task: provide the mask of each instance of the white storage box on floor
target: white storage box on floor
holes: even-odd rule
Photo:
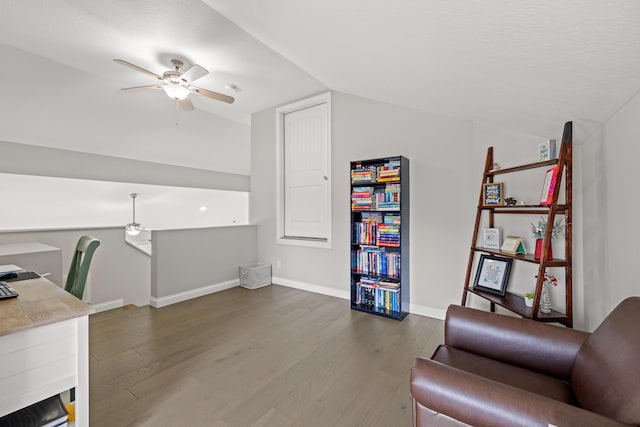
[[[271,283],[271,264],[266,264],[258,262],[250,264],[242,265],[239,268],[239,273],[240,285],[249,289],[253,289],[272,284]]]

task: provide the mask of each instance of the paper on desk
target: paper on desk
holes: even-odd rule
[[[0,265],[0,274],[8,272],[14,272],[21,271],[24,269],[20,267],[15,265]]]

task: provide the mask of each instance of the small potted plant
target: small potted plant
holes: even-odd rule
[[[531,307],[533,306],[533,302],[535,295],[534,293],[526,293],[524,296],[525,306],[527,307]]]
[[[541,217],[537,224],[531,223],[531,230],[533,238],[536,239],[535,251],[534,258],[537,260],[541,258],[542,251],[543,245],[543,240],[546,232],[547,224],[547,220]],[[564,226],[562,223],[562,218],[558,218],[555,222],[553,228],[551,237],[553,239],[559,236],[563,233]],[[548,259],[553,257],[551,246],[550,245],[548,255]]]

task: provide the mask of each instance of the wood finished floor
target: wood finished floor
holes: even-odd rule
[[[209,427],[264,426],[411,426],[412,414],[409,381],[410,368],[416,356],[429,357],[443,338],[443,322],[412,314],[401,322],[349,310],[349,301],[279,286],[274,285],[250,291],[239,287],[158,309],[129,306],[90,316],[90,423],[92,427],[109,426],[203,426]]]

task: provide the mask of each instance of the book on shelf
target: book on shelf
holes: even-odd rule
[[[379,246],[398,247],[400,246],[400,225],[396,224],[392,224],[382,223],[377,228],[376,233],[376,239]]]
[[[352,251],[352,270],[357,273],[368,274],[397,278],[400,278],[400,262],[401,258],[399,253],[395,252],[387,252],[385,247],[372,246],[368,245],[361,245],[359,249]]]
[[[376,279],[366,277],[362,277],[356,285],[356,295],[355,302],[362,307],[373,310],[382,310],[399,312],[401,308],[400,291],[399,287],[384,286]]]
[[[367,183],[376,182],[377,178],[377,168],[374,166],[369,166],[367,167],[360,167],[351,170],[351,182],[355,184],[360,183]]]
[[[387,183],[383,191],[376,192],[374,195],[375,197],[375,202],[377,210],[383,211],[387,210],[398,211],[400,208],[400,184]]]
[[[379,182],[400,181],[400,161],[390,161],[382,165],[377,168],[377,173],[378,177],[377,181]]]
[[[501,247],[501,251],[508,254],[515,255],[521,254],[525,256],[526,252],[522,239],[518,237],[512,236],[506,236],[503,243]]]
[[[545,174],[545,178],[541,194],[540,205],[550,205],[553,199],[555,185],[559,171],[559,166],[555,166],[555,167],[548,169]]]
[[[374,191],[373,187],[354,187],[351,193],[352,211],[365,210],[372,210],[374,203]]]

